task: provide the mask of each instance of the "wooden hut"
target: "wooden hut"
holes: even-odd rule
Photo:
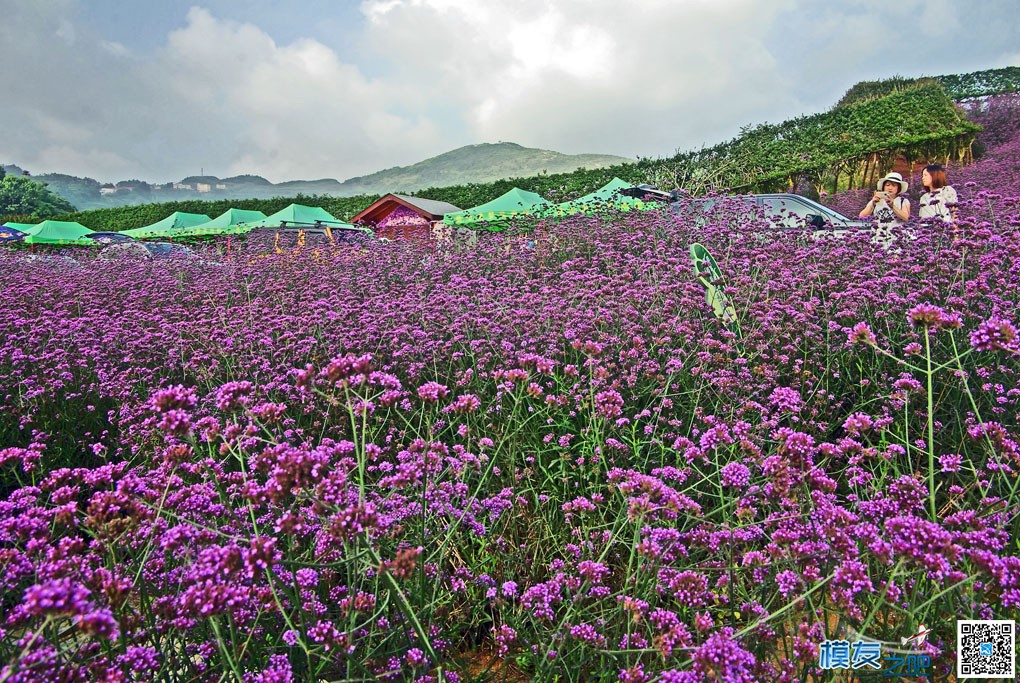
[[[460,208],[445,202],[398,194],[387,194],[359,213],[351,218],[352,222],[372,227],[377,238],[414,240],[431,239],[434,225],[443,221],[443,217],[446,213],[459,212]]]

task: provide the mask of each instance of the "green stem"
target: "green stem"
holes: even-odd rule
[[[928,438],[927,448],[928,454],[928,481],[930,514],[932,521],[936,521],[935,478],[934,430],[933,372],[932,368],[929,330],[925,326],[924,331],[926,363],[927,402]]]
[[[437,682],[442,683],[445,679],[442,667],[432,645],[428,632],[420,622],[414,609],[394,576],[388,570],[381,573],[389,585],[400,606],[401,610],[417,635],[431,662],[437,666]],[[370,548],[370,555],[378,568],[382,563],[381,558],[375,548]]]

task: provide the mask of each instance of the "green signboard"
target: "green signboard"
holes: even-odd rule
[[[706,301],[716,315],[730,331],[740,337],[740,331],[735,309],[724,293],[723,275],[716,261],[709,251],[702,244],[694,243],[689,248],[696,277],[706,289]]]

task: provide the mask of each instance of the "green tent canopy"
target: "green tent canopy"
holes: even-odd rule
[[[505,220],[521,214],[529,214],[551,205],[548,201],[536,193],[526,191],[515,187],[499,197],[486,203],[467,210],[444,214],[443,223],[449,225],[466,225],[484,221],[496,221]]]
[[[635,186],[615,177],[610,182],[593,192],[574,200],[557,204],[553,212],[554,215],[571,215],[579,213],[591,213],[600,209],[611,207],[623,211],[628,211],[632,209],[649,209],[653,206],[638,198],[620,194],[621,190],[628,189]]]
[[[231,208],[210,221],[189,226],[184,226],[171,229],[169,236],[177,238],[182,237],[215,235],[238,234],[247,232],[251,229],[248,224],[256,222],[266,218],[265,214],[261,211],[236,209]]]
[[[138,239],[151,238],[164,238],[173,236],[172,231],[178,228],[196,225],[211,221],[210,217],[204,214],[195,214],[180,212],[175,212],[169,216],[153,224],[132,229],[121,231],[122,233]]]
[[[291,204],[285,208],[260,220],[245,224],[246,229],[263,228],[289,228],[332,227],[354,227],[350,224],[337,219],[322,208],[295,204]]]
[[[28,244],[71,245],[94,246],[95,242],[84,237],[94,231],[76,222],[71,222],[47,220],[24,229],[27,235],[21,242]]]
[[[10,222],[3,224],[3,226],[22,232],[28,232],[29,229],[34,227],[38,224],[19,223]]]

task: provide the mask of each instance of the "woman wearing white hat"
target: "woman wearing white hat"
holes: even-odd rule
[[[901,226],[910,219],[910,202],[903,195],[908,188],[908,184],[899,173],[891,172],[877,182],[877,190],[864,209],[858,214],[862,218],[874,216],[876,225],[876,240],[891,240],[893,229]]]

